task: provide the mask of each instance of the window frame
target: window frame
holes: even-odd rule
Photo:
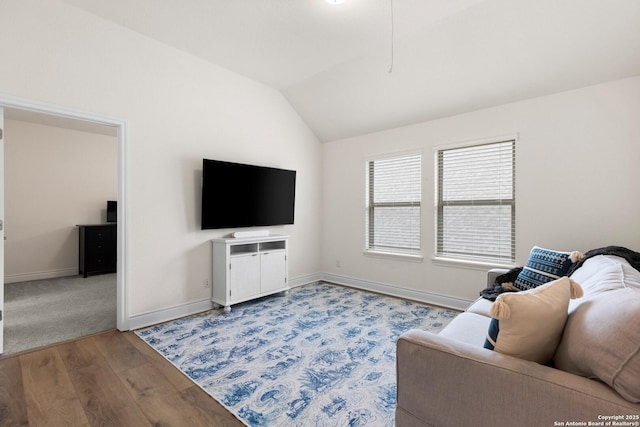
[[[398,152],[377,156],[366,159],[364,167],[365,173],[365,247],[363,251],[365,255],[414,261],[422,261],[423,257],[422,250],[423,245],[422,241],[423,191],[424,157],[421,149],[412,151]],[[419,177],[416,183],[419,187],[419,201],[376,202],[374,196],[375,187],[372,175],[372,167],[376,162],[380,161],[400,159],[411,157],[418,157],[419,161]],[[375,231],[375,210],[375,208],[396,207],[405,208],[416,207],[419,209],[418,220],[418,231],[419,235],[417,248],[387,246],[383,245],[376,245],[373,240],[373,234]]]
[[[514,267],[516,258],[516,156],[518,135],[508,135],[498,137],[466,142],[434,148],[435,202],[435,233],[434,261],[445,264]],[[443,183],[442,156],[445,151],[500,144],[511,142],[511,194],[510,198],[443,200]],[[510,222],[510,248],[508,257],[475,253],[448,251],[444,250],[445,240],[443,236],[444,210],[446,206],[510,206],[511,217]]]

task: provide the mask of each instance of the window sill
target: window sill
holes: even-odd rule
[[[434,264],[448,267],[467,268],[465,269],[481,270],[485,271],[492,268],[499,268],[510,269],[515,267],[515,264],[505,264],[495,263],[487,261],[475,261],[441,257],[433,257],[432,261]]]
[[[413,254],[407,253],[392,252],[388,252],[376,250],[370,250],[366,249],[362,252],[366,256],[380,258],[393,259],[402,261],[417,262],[423,262],[424,256],[420,253]]]

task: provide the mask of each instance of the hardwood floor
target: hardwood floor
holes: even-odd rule
[[[15,355],[0,357],[0,426],[168,426],[244,426],[241,422],[162,357],[131,332],[110,331],[85,338]]]

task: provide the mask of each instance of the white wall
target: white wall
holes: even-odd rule
[[[117,141],[115,137],[13,120],[5,120],[5,283],[78,274],[78,233],[77,224],[94,224],[106,222],[106,200],[117,200]]]
[[[432,148],[443,144],[519,132],[517,159],[517,260],[523,263],[532,244],[562,249],[588,249],[611,243],[640,248],[636,219],[640,216],[640,200],[634,187],[640,180],[640,168],[635,167],[640,157],[640,78],[629,79],[322,145],[279,92],[57,1],[3,0],[0,16],[0,39],[12,41],[0,44],[0,93],[122,119],[128,123],[125,172],[127,176],[128,218],[129,314],[133,316],[208,299],[210,292],[202,283],[211,274],[209,239],[227,234],[230,230],[199,231],[199,186],[202,157],[293,169],[298,171],[296,225],[271,228],[273,232],[291,234],[289,265],[291,279],[308,277],[320,271],[409,289],[469,299],[474,298],[484,282],[484,272],[432,265],[433,213],[430,204],[433,199]],[[425,152],[423,238],[426,260],[420,263],[364,257],[364,161],[368,156],[420,148]]]
[[[297,170],[296,225],[272,228],[273,232],[290,234],[289,274],[292,280],[317,273],[320,267],[319,241],[320,237],[320,144],[282,95],[273,89],[154,41],[58,1],[3,0],[0,16],[0,39],[13,41],[0,44],[0,93],[122,119],[128,123],[126,155],[128,214],[129,317],[208,299],[212,290],[203,287],[203,281],[211,275],[209,239],[227,234],[230,230],[199,231],[200,170],[202,158],[228,160]]]
[[[640,251],[640,200],[637,186],[640,180],[640,76],[599,85],[372,134],[323,144],[323,270],[348,282],[357,279],[361,281],[394,286],[407,290],[473,300],[485,284],[485,271],[438,265],[432,262],[434,251],[434,195],[433,148],[444,145],[502,135],[519,134],[516,150],[516,264],[524,264],[533,245],[562,250],[587,250],[608,245],[621,245]],[[421,148],[423,155],[423,177],[422,244],[425,260],[420,263],[363,256],[365,240],[364,207],[365,194],[364,165],[367,157]]]

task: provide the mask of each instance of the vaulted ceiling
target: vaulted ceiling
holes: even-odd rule
[[[331,5],[322,0],[61,0],[142,34],[280,90],[316,134],[321,141],[330,141],[428,120],[640,74],[640,0],[345,0],[341,5]]]

